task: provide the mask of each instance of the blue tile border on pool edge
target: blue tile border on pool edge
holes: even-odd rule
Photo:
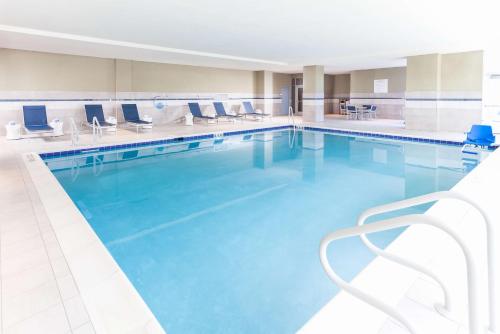
[[[186,142],[188,141],[218,138],[216,134],[210,134],[189,136],[185,136],[167,139],[161,139],[136,143],[122,144],[80,149],[41,153],[38,155],[45,160],[55,158],[78,155],[88,153],[95,153],[112,151],[116,150],[166,144]],[[455,141],[424,138],[385,134],[365,132],[349,130],[332,129],[308,126],[298,126],[299,130],[315,131],[327,133],[331,133],[367,137],[378,138],[425,143],[445,145],[456,146],[463,146],[463,142]],[[280,130],[293,128],[293,125],[278,126],[246,130],[242,130],[223,132],[221,136],[232,136],[259,132]],[[497,147],[489,149],[493,150]]]
[[[447,140],[443,140],[426,138],[412,137],[396,135],[385,134],[365,132],[346,130],[332,129],[304,126],[303,129],[310,131],[317,131],[329,133],[333,133],[350,135],[368,137],[388,139],[406,141],[436,144],[456,146],[463,146],[463,142]]]

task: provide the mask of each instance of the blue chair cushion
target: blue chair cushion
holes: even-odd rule
[[[213,103],[216,113],[220,116],[227,116],[227,112],[226,114],[224,106],[222,102],[215,102]]]
[[[210,119],[214,119],[214,117],[206,116],[203,115],[201,111],[201,109],[199,103],[194,102],[190,102],[189,101],[188,106],[193,117],[199,118]]]
[[[225,108],[222,102],[214,102],[214,107],[217,115],[221,117],[237,118],[242,117],[239,115],[235,115],[227,114],[225,110]]]
[[[38,105],[34,106],[23,106],[23,114],[25,127],[27,128],[31,126],[48,126],[46,111],[46,107],[43,105]]]
[[[135,122],[140,120],[140,118],[136,104],[122,104],[122,109],[124,117],[124,119],[128,122]]]
[[[248,101],[244,101],[243,104],[245,111],[246,114],[251,115],[269,116],[269,114],[259,113],[255,111],[252,104]]]
[[[86,104],[84,107],[85,107],[86,117],[88,123],[92,123],[95,116],[101,125],[103,125],[103,123],[106,123],[104,117],[102,105],[99,104],[93,105]]]

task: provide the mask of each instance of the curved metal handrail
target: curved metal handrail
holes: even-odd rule
[[[289,106],[288,115],[288,120],[292,127],[292,135],[291,137],[289,132],[289,147],[292,148],[294,147],[295,141],[297,126],[296,126],[294,117],[293,110],[292,106]]]
[[[71,116],[70,120],[71,136],[72,146],[76,146],[79,142],[79,131],[75,121]]]
[[[288,119],[292,126],[295,128],[295,122],[293,110],[292,106],[289,106],[288,115]]]
[[[489,330],[496,333],[496,305],[495,301],[496,291],[495,254],[491,221],[487,213],[478,205],[475,202],[463,195],[452,191],[441,191],[420,196],[371,208],[361,213],[357,222],[357,226],[363,226],[367,219],[372,216],[437,201],[443,199],[452,199],[464,202],[476,209],[482,216],[486,226],[488,277],[488,290],[490,295],[488,299],[489,315]],[[387,259],[420,272],[434,279],[441,287],[445,296],[444,310],[449,313],[451,312],[451,306],[450,295],[444,284],[436,275],[426,268],[413,262],[379,248],[369,241],[365,234],[361,234],[360,237],[365,245],[374,253]],[[438,307],[437,310],[441,313],[445,313]]]
[[[94,116],[92,120],[93,141],[94,142],[96,142],[96,135],[100,136],[98,137],[101,138],[102,136],[102,128],[99,121],[98,121],[97,117]]]
[[[93,168],[93,173],[95,176],[99,176],[102,173],[104,166],[103,160],[97,155],[94,155],[93,158],[92,166]]]
[[[451,236],[460,247],[465,257],[467,271],[468,301],[469,334],[482,334],[478,311],[479,297],[475,265],[470,251],[459,235],[450,229],[437,218],[422,214],[413,214],[380,221],[366,225],[352,227],[340,230],[329,234],[322,239],[320,246],[320,259],[323,267],[327,274],[333,282],[337,284],[341,289],[380,310],[400,323],[413,334],[417,334],[412,325],[394,308],[389,305],[382,302],[372,296],[353,286],[344,280],[334,272],[329,263],[327,256],[327,247],[333,241],[344,238],[383,231],[418,224],[424,224],[436,227]]]

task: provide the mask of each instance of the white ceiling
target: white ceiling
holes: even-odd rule
[[[57,0],[0,0],[0,47],[105,57],[256,70],[265,69],[282,72],[301,72],[304,65],[323,64],[328,73],[340,73],[356,69],[399,66],[405,66],[405,56],[439,52],[451,52],[493,48],[500,43],[500,26],[497,19],[500,7],[498,0],[311,0],[211,0],[91,0],[79,1]]]

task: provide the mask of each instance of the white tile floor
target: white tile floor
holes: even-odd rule
[[[2,333],[94,333],[96,330],[81,294],[82,286],[77,286],[66,260],[68,250],[85,241],[78,237],[78,231],[64,240],[57,238],[44,206],[21,157],[21,153],[67,149],[71,148],[69,136],[51,139],[28,139],[17,141],[10,141],[0,138],[0,278],[1,288],[0,321]],[[255,128],[288,123],[287,117],[277,117],[265,122],[248,122],[211,125],[197,125],[190,127],[175,125],[156,127],[153,132],[137,133],[127,130],[119,130],[116,135],[105,135],[97,144],[117,143],[156,138],[162,138],[218,131]],[[463,140],[463,134],[406,131],[401,122],[384,120],[362,121],[349,121],[330,115],[323,123],[316,124],[325,127],[413,135],[421,137],[455,140]],[[82,134],[79,146],[86,147],[96,145],[89,134]],[[152,323],[138,332],[154,332],[157,324]],[[113,283],[101,293],[112,293]],[[89,274],[84,265],[80,275]],[[104,305],[110,309],[120,305]],[[97,292],[93,298],[100,298]],[[128,331],[114,331],[124,333]]]

